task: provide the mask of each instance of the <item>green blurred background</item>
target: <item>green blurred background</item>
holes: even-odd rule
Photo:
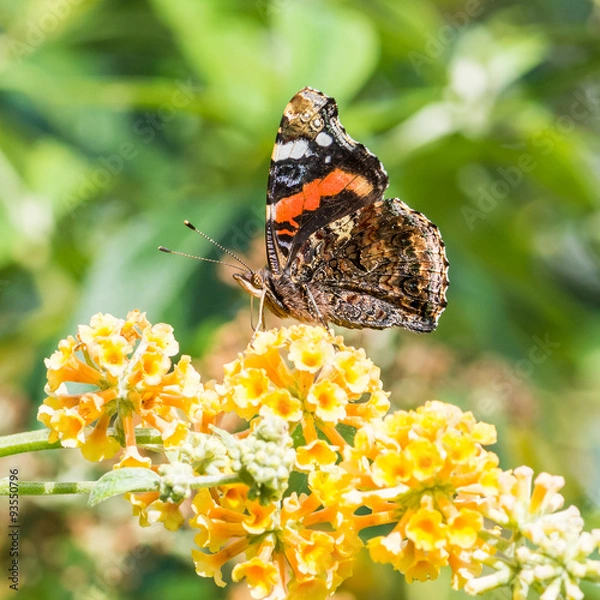
[[[600,256],[600,4],[582,0],[344,0],[0,0],[0,405],[4,434],[36,428],[35,411],[43,397],[44,361],[61,339],[99,310],[122,316],[135,307],[147,311],[151,321],[172,323],[183,352],[193,355],[204,378],[218,377],[221,366],[241,351],[251,336],[248,297],[231,283],[230,270],[157,252],[158,244],[216,259],[220,253],[182,226],[184,218],[262,267],[265,190],[271,149],[283,108],[292,95],[307,84],[336,97],[346,130],[378,155],[391,176],[388,196],[398,196],[433,220],[441,228],[450,261],[449,305],[435,334],[420,337],[404,331],[348,333],[347,340],[362,345],[383,370],[384,383],[397,407],[414,407],[433,397],[457,404],[499,427],[498,452],[506,469],[524,463],[566,477],[566,502],[579,504],[590,527],[599,526]],[[83,499],[66,498],[22,503],[21,598],[247,598],[243,588],[220,590],[193,574],[190,530],[172,534],[139,528],[121,499],[89,511]],[[370,568],[367,560],[344,587],[343,598],[463,598],[448,589],[448,580],[408,586],[387,568]],[[2,461],[2,477],[16,464],[22,479],[92,479],[108,467],[88,466],[77,452],[48,453]]]

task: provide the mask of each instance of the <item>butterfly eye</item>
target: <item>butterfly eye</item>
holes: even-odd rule
[[[264,286],[263,278],[259,273],[255,272],[252,277],[252,285],[256,288],[261,290]]]

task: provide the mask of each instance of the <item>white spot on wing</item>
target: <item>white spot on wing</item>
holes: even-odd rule
[[[329,146],[332,142],[333,141],[331,136],[323,132],[320,132],[317,136],[315,141],[321,146]]]
[[[289,156],[293,142],[291,142],[284,144],[276,144],[273,149],[272,160],[276,162],[289,158]]]
[[[290,152],[290,158],[294,159],[298,159],[303,157],[306,152],[308,148],[308,141],[303,139],[297,139],[294,143]]]
[[[288,142],[284,144],[277,144],[274,148],[272,159],[276,162],[288,159],[298,159],[303,157],[308,149],[308,141],[304,139],[299,139],[297,140]]]

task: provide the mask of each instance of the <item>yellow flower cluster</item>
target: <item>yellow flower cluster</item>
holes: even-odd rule
[[[202,576],[214,578],[218,585],[224,586],[221,569],[225,562],[244,554],[232,571],[233,581],[245,580],[252,589],[252,598],[263,598],[299,600],[309,597],[315,600],[329,596],[351,572],[351,566],[362,544],[351,522],[331,523],[330,514],[319,509],[320,501],[314,496],[292,494],[279,503],[263,506],[257,501],[249,500],[245,485],[211,491],[201,490],[194,499],[193,506],[196,515],[191,521],[191,525],[200,530],[195,539],[200,548],[207,548],[211,552],[192,551],[197,573]]]
[[[220,395],[223,411],[231,411],[251,422],[253,431],[262,420],[275,417],[285,421],[291,431],[299,426],[303,438],[296,448],[295,470],[307,474],[308,494],[289,493],[282,501],[265,506],[250,498],[248,487],[201,490],[194,500],[195,517],[191,524],[201,530],[195,540],[202,549],[193,553],[198,573],[222,582],[220,571],[223,564],[234,557],[245,556],[234,568],[232,576],[235,581],[246,580],[255,598],[326,598],[351,572],[351,566],[361,545],[351,511],[340,502],[344,482],[351,479],[335,465],[341,458],[340,451],[347,443],[336,427],[341,424],[357,429],[386,413],[389,407],[388,395],[383,391],[378,368],[359,350],[346,346],[340,338],[320,327],[297,325],[292,327],[258,333],[247,350],[226,367],[223,382],[206,392],[215,405],[214,394]]]
[[[379,369],[365,355],[364,351],[345,346],[341,338],[319,327],[296,325],[295,326],[258,333],[244,354],[226,366],[223,383],[215,387],[225,401],[224,410],[234,412],[248,421],[259,415],[269,412],[287,421],[291,429],[300,424],[306,447],[318,440],[317,430],[322,432],[329,442],[337,447],[345,445],[344,439],[335,428],[339,423],[357,428],[372,419],[383,416],[389,408],[388,395],[382,389]]]
[[[497,455],[484,448],[496,442],[496,428],[449,404],[432,400],[416,410],[391,412],[378,369],[364,354],[323,328],[300,325],[258,333],[245,352],[225,367],[223,382],[202,384],[187,355],[172,366],[178,345],[168,324],[151,325],[142,313],[132,311],[125,320],[98,313],[47,360],[48,384],[38,418],[51,429],[50,441],[60,440],[64,446],[79,447],[90,461],[115,455],[120,436],[127,451],[119,466],[151,467],[150,460],[138,454],[135,437],[135,425],[149,426],[160,432],[169,463],[153,469],[160,484],[129,496],[142,526],[158,521],[171,531],[183,525],[185,501],[194,491],[192,527],[198,530],[192,554],[197,573],[224,585],[221,570],[226,562],[236,559],[231,579],[248,583],[253,598],[324,600],[351,574],[352,565],[363,545],[358,532],[387,524],[389,533],[372,537],[366,544],[373,561],[392,564],[410,582],[436,578],[444,566],[452,569],[452,585],[474,595],[502,586],[512,587],[513,598],[525,599],[530,590],[542,591],[544,600],[582,599],[581,580],[600,582],[600,561],[592,558],[600,546],[600,531],[584,532],[581,516],[573,506],[563,511],[562,478],[543,474],[534,479],[530,468],[501,471]],[[232,435],[214,427],[228,411],[250,422],[247,430]],[[302,480],[306,494],[289,488],[289,482]]]
[[[150,325],[144,313],[132,310],[124,320],[104,313],[93,316],[89,325],[80,325],[76,339],[71,336],[60,342],[58,350],[45,360],[48,382],[44,390],[48,396],[39,410],[37,418],[50,429],[50,442],[58,440],[66,447],[80,447],[87,460],[100,460],[113,456],[121,448],[116,439],[108,435],[108,427],[114,424],[115,430],[123,432],[126,452],[119,466],[150,466],[151,461],[138,453],[135,438],[135,425],[151,426],[159,431],[166,447],[175,446],[185,439],[191,423],[200,407],[199,394],[203,391],[199,375],[192,366],[189,356],[183,356],[173,368],[171,358],[179,351],[171,326],[164,324]]]
[[[462,584],[472,566],[471,554],[474,549],[487,547],[478,535],[483,526],[483,516],[480,509],[481,498],[495,493],[500,473],[497,456],[482,447],[497,441],[494,426],[476,421],[472,413],[464,413],[455,406],[435,401],[413,411],[398,411],[381,420],[374,421],[357,432],[353,447],[346,450],[345,469],[355,474],[351,492],[345,493],[345,499],[357,506],[364,505],[371,507],[371,515],[358,518],[360,528],[392,521],[396,525],[388,535],[371,538],[367,544],[372,557],[377,562],[388,562],[405,575],[408,581],[435,578],[443,566],[449,565],[453,568],[455,588]]]

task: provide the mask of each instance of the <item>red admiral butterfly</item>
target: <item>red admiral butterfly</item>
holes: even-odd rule
[[[279,128],[272,156],[267,195],[266,234],[268,267],[254,272],[245,263],[186,221],[186,225],[238,260],[247,269],[233,277],[248,293],[261,299],[260,320],[263,325],[265,305],[279,317],[291,316],[302,322],[326,325],[331,323],[345,327],[381,329],[397,325],[418,332],[433,332],[446,305],[448,263],[440,231],[427,218],[398,199],[382,199],[388,184],[388,176],[380,161],[363,145],[349,137],[339,120],[336,101],[307,86],[295,95],[287,105]],[[160,246],[161,251],[181,254]]]
[[[233,275],[237,282],[250,294],[261,299],[261,322],[265,305],[279,317],[293,317],[302,322],[326,325],[330,323],[349,328],[385,328],[397,325],[416,332],[433,331],[446,304],[448,262],[440,232],[427,218],[398,199],[382,199],[388,184],[388,176],[381,163],[366,147],[349,137],[339,120],[336,101],[307,86],[295,95],[285,108],[272,155],[267,194],[266,229],[267,268]]]

